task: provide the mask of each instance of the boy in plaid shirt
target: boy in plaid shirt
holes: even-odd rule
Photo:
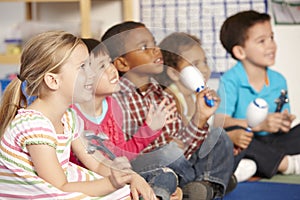
[[[210,89],[205,89],[197,95],[196,111],[189,124],[185,127],[178,111],[174,113],[176,120],[163,128],[160,136],[144,149],[143,154],[137,157],[132,163],[134,170],[139,171],[148,170],[159,167],[167,166],[171,168],[178,174],[180,181],[180,185],[183,189],[184,195],[184,199],[212,199],[215,197],[222,197],[224,194],[233,170],[233,145],[225,132],[220,128],[208,133],[208,126],[207,121],[214,112],[218,106],[219,100]],[[162,87],[152,78],[153,75],[161,73],[163,69],[163,61],[161,51],[157,46],[151,32],[146,28],[144,24],[136,22],[123,22],[112,27],[103,35],[102,40],[106,45],[109,51],[114,64],[122,76],[120,83],[121,85],[121,90],[113,95],[119,103],[122,108],[124,117],[123,130],[129,139],[144,122],[151,103],[157,106],[165,97],[168,101],[167,104],[175,101],[173,97],[164,91]],[[204,96],[215,101],[215,106],[211,107],[207,106],[204,101]]]

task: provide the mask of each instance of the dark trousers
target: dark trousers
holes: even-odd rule
[[[241,153],[245,155],[245,158],[249,158],[255,161],[257,165],[257,173],[256,175],[261,177],[270,178],[276,174],[280,163],[285,155],[291,155],[300,154],[300,123],[294,127],[287,133],[280,133],[282,132],[266,135],[268,136],[255,136],[247,149]]]

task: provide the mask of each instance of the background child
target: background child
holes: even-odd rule
[[[199,39],[194,36],[181,32],[176,32],[171,34],[166,37],[160,42],[159,46],[162,52],[164,63],[164,68],[163,72],[159,74],[155,77],[162,86],[166,88],[168,92],[174,96],[178,103],[177,105],[185,124],[188,124],[194,114],[196,106],[195,103],[196,99],[195,92],[187,88],[182,82],[181,76],[180,72],[187,66],[193,66],[197,68],[202,74],[204,78],[205,82],[207,82],[211,75],[211,71],[207,64],[207,59],[205,53],[201,47],[201,43]]]
[[[192,66],[198,69],[202,73],[205,84],[211,76],[211,71],[208,65],[206,56],[204,51],[201,46],[201,41],[196,37],[192,35],[182,32],[174,32],[166,37],[160,42],[159,47],[161,48],[164,60],[164,71],[156,77],[159,81],[159,83],[163,84],[166,89],[169,93],[174,95],[180,107],[181,115],[187,124],[193,115],[195,110],[195,92],[188,88],[186,86],[182,80],[183,76],[180,72],[188,66]],[[235,175],[238,181],[244,181],[251,177],[255,174],[256,170],[256,165],[254,161],[247,159],[241,159],[240,155],[235,158]],[[239,173],[241,171],[244,173]]]
[[[215,117],[215,124],[223,126],[227,128],[237,127],[238,129],[230,136],[235,145],[246,151],[243,152],[246,158],[253,159],[257,165],[257,175],[260,176],[270,178],[279,171],[285,174],[300,174],[300,149],[299,145],[300,139],[300,134],[299,125],[291,129],[292,122],[296,117],[289,113],[290,107],[289,103],[284,104],[282,112],[275,112],[277,106],[275,101],[280,95],[282,90],[287,90],[287,86],[285,78],[279,73],[268,67],[274,65],[276,50],[276,45],[269,15],[265,13],[259,13],[252,10],[237,13],[226,19],[221,28],[220,37],[222,43],[225,49],[231,54],[234,59],[238,60],[237,64],[225,73],[221,78],[218,93],[222,100]],[[246,109],[251,101],[259,97],[267,101],[269,108],[269,113],[266,119],[262,123],[257,126],[252,128],[253,132],[244,131],[247,126],[246,115]]]
[[[83,39],[89,50],[92,52],[90,61],[96,74],[96,80],[94,83],[94,97],[92,101],[85,102],[81,103],[73,104],[72,107],[84,122],[84,130],[91,131],[96,135],[103,134],[108,138],[103,143],[108,150],[112,152],[116,156],[125,156],[131,160],[137,156],[148,144],[158,137],[161,132],[159,129],[166,123],[171,123],[174,119],[168,119],[170,115],[174,113],[174,104],[167,106],[164,105],[166,101],[164,101],[155,109],[151,106],[145,123],[131,139],[126,141],[121,128],[122,126],[122,111],[118,104],[111,96],[112,92],[116,92],[121,88],[118,86],[119,78],[118,73],[111,60],[105,47],[99,41],[92,39]],[[138,173],[143,176],[151,186],[158,197],[162,200],[170,199],[171,194],[174,193],[177,186],[177,177],[171,169],[165,168],[160,168],[145,172]],[[73,154],[72,161],[81,165]]]
[[[209,99],[214,98],[217,106],[219,100],[212,95],[208,89],[207,89],[197,95],[196,111],[191,122],[185,127],[178,112],[174,113],[177,120],[163,127],[161,136],[145,148],[142,155],[137,157],[132,163],[134,169],[138,171],[156,167],[168,166],[174,170],[179,176],[180,180],[180,184],[183,188],[184,194],[184,198],[193,199],[211,199],[215,196],[223,196],[225,190],[230,176],[232,172],[233,159],[232,152],[232,144],[224,132],[220,131],[208,133],[207,119],[212,115],[216,108],[206,106],[204,99],[205,94]],[[121,90],[113,95],[118,101],[122,108],[124,117],[123,130],[129,139],[143,123],[146,118],[149,105],[153,102],[158,105],[163,99],[167,98],[167,105],[175,101],[173,97],[164,91],[162,87],[151,77],[162,72],[163,68],[163,60],[161,52],[159,48],[156,44],[153,36],[144,24],[136,22],[126,22],[116,25],[107,30],[101,39],[107,46],[114,63],[118,70],[123,75],[120,82]],[[201,145],[201,151],[198,149]]]
[[[80,156],[95,173],[73,164],[69,160],[71,144],[76,153],[84,148],[78,137],[82,127],[82,122],[77,120],[73,112],[65,113],[71,103],[87,101],[92,98],[92,85],[95,77],[87,61],[88,55],[87,48],[80,39],[66,32],[56,31],[40,34],[28,41],[25,46],[21,58],[21,66],[18,78],[13,80],[6,89],[2,98],[0,110],[0,118],[2,125],[0,129],[1,138],[0,153],[1,157],[0,164],[0,178],[1,184],[0,197],[4,198],[29,199],[68,199],[72,198],[81,199],[101,196],[105,199],[130,199],[130,192],[127,184],[131,184],[131,190],[134,199],[138,200],[138,193],[142,194],[145,199],[155,199],[155,196],[148,184],[138,175],[130,171],[121,169],[126,169],[131,166],[119,159],[114,160],[115,169],[109,168],[95,160],[91,155],[83,152]],[[21,90],[21,84],[26,80],[26,92],[31,96],[36,96],[35,100],[28,106],[24,95]]]

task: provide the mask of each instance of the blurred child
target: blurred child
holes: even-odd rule
[[[254,160],[257,165],[257,175],[263,177],[270,178],[278,172],[285,174],[300,174],[300,148],[298,144],[300,143],[300,127],[299,125],[291,129],[292,122],[296,117],[289,113],[290,107],[289,103],[282,102],[282,111],[275,109],[277,105],[275,101],[280,95],[282,90],[287,90],[287,84],[285,78],[279,73],[269,68],[275,63],[276,45],[274,39],[274,35],[269,14],[250,10],[240,12],[233,15],[226,19],[222,26],[220,34],[221,43],[234,59],[239,62],[229,70],[221,77],[218,92],[222,100],[215,117],[215,124],[222,126],[228,129],[237,129],[230,136],[235,145],[244,151],[245,157]],[[269,108],[269,113],[266,119],[256,127],[252,127],[252,132],[247,132],[246,110],[249,104],[258,97],[267,101]]]
[[[203,76],[204,82],[206,84],[211,75],[211,71],[208,65],[206,56],[204,51],[201,45],[201,41],[195,36],[186,33],[180,32],[176,32],[169,35],[162,40],[159,45],[161,49],[163,55],[164,61],[164,71],[156,77],[160,83],[164,85],[169,93],[175,95],[177,101],[180,106],[181,115],[186,124],[189,122],[195,110],[195,92],[188,88],[185,82],[182,81],[185,75],[181,73],[186,67],[191,66],[195,67],[200,71]],[[239,182],[244,181],[248,179],[254,175],[256,171],[256,165],[254,161],[247,159],[243,159],[239,156],[235,158],[235,165],[234,170],[238,166],[235,172],[236,177]],[[183,80],[188,80],[188,76],[187,78]]]
[[[180,73],[185,67],[190,66],[196,67],[202,74],[205,82],[206,83],[210,77],[211,73],[210,69],[207,64],[207,59],[205,53],[202,48],[200,40],[196,37],[182,32],[176,32],[169,35],[163,39],[159,45],[162,52],[164,63],[164,68],[163,72],[159,74],[155,77],[162,86],[165,87],[170,94],[175,95],[175,99],[177,99],[178,104],[183,121],[188,124],[194,114],[195,109],[196,93],[185,86],[181,78],[182,78]]]
[[[155,199],[155,195],[143,178],[127,169],[131,165],[122,158],[118,158],[110,162],[115,168],[109,168],[105,165],[96,161],[90,154],[82,153],[80,157],[91,171],[87,170],[69,162],[71,146],[76,152],[83,151],[84,147],[79,139],[79,134],[82,130],[82,121],[76,119],[74,113],[66,111],[71,103],[82,102],[91,100],[93,96],[92,86],[95,77],[87,61],[88,51],[83,42],[78,38],[68,33],[59,31],[41,33],[34,37],[26,43],[21,58],[21,65],[19,77],[13,80],[5,90],[0,107],[0,118],[2,125],[0,129],[1,140],[0,151],[1,158],[0,163],[0,179],[1,183],[0,198],[29,199],[90,199],[94,197],[103,197],[100,199],[131,199],[128,185],[130,183],[133,199],[138,200],[138,192],[146,199]],[[26,91],[29,96],[36,96],[35,100],[28,106],[24,95],[21,90],[21,84],[26,80]]]
[[[167,166],[173,169],[179,177],[184,199],[211,199],[215,197],[223,196],[231,175],[233,163],[232,144],[226,134],[220,129],[217,131],[208,133],[208,129],[207,120],[214,112],[218,104],[218,98],[214,96],[207,88],[196,96],[197,101],[196,106],[197,111],[188,125],[184,126],[180,113],[176,112],[171,116],[177,119],[163,127],[161,135],[143,150],[143,155],[141,155],[131,162],[135,171]],[[147,116],[147,112],[151,104],[159,105],[164,99],[167,99],[166,106],[175,101],[173,97],[163,90],[163,89],[153,78],[153,76],[162,72],[163,68],[163,60],[161,52],[152,34],[142,23],[129,21],[118,24],[106,31],[101,40],[107,45],[113,61],[119,72],[123,75],[120,82],[121,90],[113,95],[118,101],[123,110],[123,131],[129,139],[143,124]],[[216,100],[216,106],[212,107],[205,106],[204,97]]]
[[[73,104],[72,107],[84,122],[84,129],[97,135],[101,134],[108,138],[103,143],[105,147],[108,151],[112,152],[114,156],[125,156],[130,160],[134,159],[146,146],[159,136],[161,132],[160,130],[165,123],[171,123],[174,119],[168,119],[171,114],[173,114],[176,108],[174,109],[175,103],[165,107],[165,100],[155,108],[151,106],[144,124],[133,136],[130,140],[125,140],[121,127],[122,127],[122,111],[119,105],[111,96],[112,92],[116,92],[120,89],[118,72],[112,63],[107,51],[103,44],[96,40],[92,39],[83,39],[88,48],[91,52],[91,59],[90,61],[96,74],[96,80],[94,83],[94,97],[91,101]],[[166,200],[170,199],[171,194],[174,193],[177,186],[177,176],[171,169],[165,168],[158,168],[150,171],[139,173],[152,187],[156,195],[162,200]],[[73,154],[71,161],[83,166],[80,162],[79,163]]]

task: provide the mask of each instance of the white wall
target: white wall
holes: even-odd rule
[[[298,59],[300,56],[300,25],[274,25],[275,39],[278,45],[278,49],[276,63],[272,68],[279,71],[287,78],[289,90],[289,94],[292,110],[292,111],[297,117],[297,122],[300,122],[300,63]],[[96,30],[100,27],[95,27],[100,25],[101,33],[112,25],[121,21],[122,19],[122,6],[120,0],[92,0],[92,11],[91,16],[93,28]],[[47,21],[55,22],[68,21],[79,21],[78,3],[46,3],[38,5],[38,11],[36,14],[38,18]],[[24,13],[25,8],[24,3],[4,3],[0,2],[0,9],[1,17],[0,24],[1,28],[0,35],[0,41],[4,38],[7,30],[13,25],[24,20],[25,12]],[[17,66],[7,66],[5,67],[0,65],[0,78],[8,72],[17,70]],[[138,12],[138,0],[134,0],[134,16],[137,21],[139,19]],[[0,51],[3,47],[0,42]],[[64,9],[64,13],[60,11]]]
[[[274,69],[282,73],[286,78],[288,83],[289,95],[291,106],[292,113],[294,113],[297,117],[296,122],[300,123],[300,60],[300,25],[274,25],[275,39],[278,47],[276,59],[277,57],[276,62],[273,68]]]

